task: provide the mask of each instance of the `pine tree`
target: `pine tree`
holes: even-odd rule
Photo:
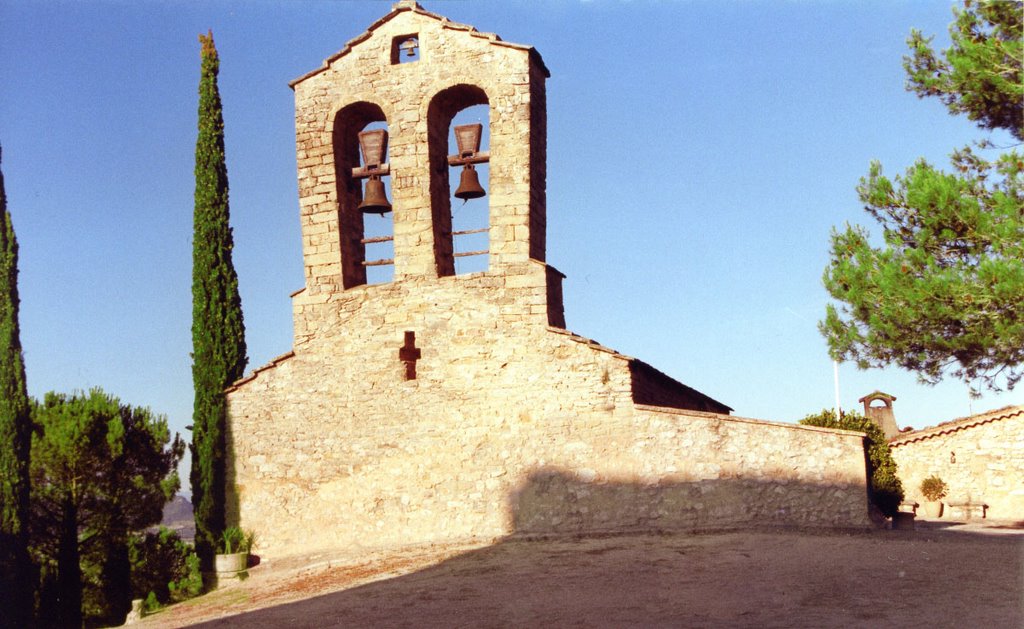
[[[33,606],[32,567],[28,550],[29,471],[32,423],[20,340],[17,274],[18,247],[7,203],[2,172],[0,172],[0,610],[0,626],[26,626],[30,624]]]
[[[912,54],[904,59],[903,64],[908,76],[907,87],[921,98],[938,97],[953,115],[964,114],[984,129],[1006,129],[1019,140],[1024,141],[1024,10],[1019,1],[967,1],[962,9],[954,9],[955,20],[950,27],[952,45],[938,56],[931,46],[932,37],[926,37],[914,28],[907,42]]]
[[[834,359],[853,359],[860,368],[896,365],[917,373],[921,381],[934,384],[948,374],[966,381],[976,394],[976,382],[992,390],[1011,389],[1024,377],[1024,157],[1014,149],[991,161],[983,158],[968,146],[952,153],[953,172],[944,172],[921,159],[902,176],[887,178],[876,161],[856,190],[868,213],[882,225],[884,245],[874,247],[866,229],[855,225],[831,234],[831,262],[824,275],[824,285],[839,305],[829,305],[820,326]],[[984,129],[1001,129],[1024,141],[1024,17],[1017,2],[975,2],[967,1],[949,30],[954,44],[939,57],[921,33],[913,30],[908,41],[912,55],[904,59],[909,91],[941,99],[953,114],[965,114]],[[992,149],[991,141],[978,142],[981,149]]]
[[[113,626],[122,623],[130,607],[130,533],[160,523],[163,505],[173,497],[179,486],[176,468],[184,452],[184,443],[169,431],[166,418],[153,414],[149,409],[130,406],[96,388],[87,394],[64,395],[49,392],[41,404],[34,404],[33,414],[37,429],[32,441],[32,491],[31,510],[32,550],[40,566],[42,581],[39,625],[80,626],[84,617],[89,625]]]
[[[198,36],[201,43],[201,76],[199,88],[198,135],[196,147],[193,258],[193,364],[194,400],[191,483],[196,525],[196,546],[204,571],[211,570],[216,543],[225,527],[226,441],[225,431],[227,415],[225,388],[242,376],[247,362],[243,320],[237,277],[232,261],[233,240],[229,220],[228,192],[222,107],[217,84],[219,61],[212,34]]]

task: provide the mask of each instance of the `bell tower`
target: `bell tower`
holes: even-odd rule
[[[455,274],[452,220],[453,192],[463,199],[486,195],[473,203],[488,203],[487,248],[489,274],[506,276],[525,272],[525,265],[545,260],[546,101],[545,80],[550,74],[534,48],[509,42],[426,11],[412,0],[403,0],[317,69],[290,83],[295,92],[298,174],[305,277],[304,299],[319,299],[367,285],[366,266],[392,263],[394,283],[438,280]],[[448,139],[453,119],[462,109],[478,105],[487,106],[489,145],[461,144],[467,129],[457,128],[460,147],[452,151]],[[389,238],[366,236],[364,217],[367,211],[392,220],[393,259],[367,260],[366,245]],[[488,164],[487,190],[472,187],[477,167]],[[454,192],[449,183],[449,169],[462,169],[463,186]],[[380,182],[390,182],[391,200]],[[372,126],[376,139],[364,133]]]
[[[898,436],[900,432],[894,416],[893,403],[896,397],[877,390],[857,400],[864,404],[864,416],[872,421],[881,428],[887,439],[891,439]]]

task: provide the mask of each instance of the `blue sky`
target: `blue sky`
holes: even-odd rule
[[[901,172],[919,156],[944,165],[950,150],[985,136],[966,120],[950,117],[940,103],[905,92],[901,60],[910,28],[918,27],[944,45],[951,16],[949,2],[691,1],[424,1],[424,8],[539,50],[552,74],[548,84],[548,261],[565,274],[566,321],[571,330],[641,359],[735,408],[737,415],[790,422],[833,403],[833,370],[817,326],[828,298],[821,284],[831,226],[857,221],[874,229],[853,190],[874,157],[891,173]],[[191,248],[199,47],[196,35],[212,28],[220,54],[232,215],[251,369],[291,349],[290,293],[303,285],[296,180],[292,80],[313,69],[390,9],[391,2],[200,2],[0,0],[0,141],[8,201],[19,240],[22,337],[31,395],[99,386],[125,400],[167,414],[176,431],[191,423]],[[927,387],[899,369],[860,371],[847,363],[840,368],[843,407],[876,388],[895,395],[897,422],[919,427],[1024,400],[1024,389],[971,402],[959,381]]]

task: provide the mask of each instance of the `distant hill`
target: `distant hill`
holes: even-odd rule
[[[194,539],[195,529],[193,514],[193,505],[187,498],[181,495],[176,495],[173,499],[164,506],[161,525],[176,531],[182,539],[190,542]]]

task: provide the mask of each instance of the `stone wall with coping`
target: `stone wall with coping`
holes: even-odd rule
[[[867,527],[864,459],[861,434],[640,405],[634,401],[637,373],[632,358],[548,325],[545,264],[532,263],[533,273],[502,277],[486,273],[361,287],[314,306],[301,320],[320,324],[299,335],[293,352],[229,390],[229,521],[260,532],[262,552],[272,556],[328,547],[374,547],[494,537],[517,533],[651,529],[691,529],[765,525]],[[405,331],[413,331],[420,353],[415,380],[408,380],[398,353]]]
[[[935,474],[949,486],[948,494],[943,500],[946,504],[969,502],[988,504],[987,518],[1024,520],[1024,406],[1014,406],[954,421],[931,428],[902,434],[889,443],[908,500],[926,501],[920,492],[921,480]]]
[[[525,533],[648,530],[707,530],[741,527],[780,526],[867,527],[862,434],[682,410],[637,405],[629,422],[618,426],[592,426],[596,435],[606,431],[614,437],[609,441],[571,443],[589,458],[570,467],[550,465],[532,470],[514,493],[511,502],[512,531]]]

